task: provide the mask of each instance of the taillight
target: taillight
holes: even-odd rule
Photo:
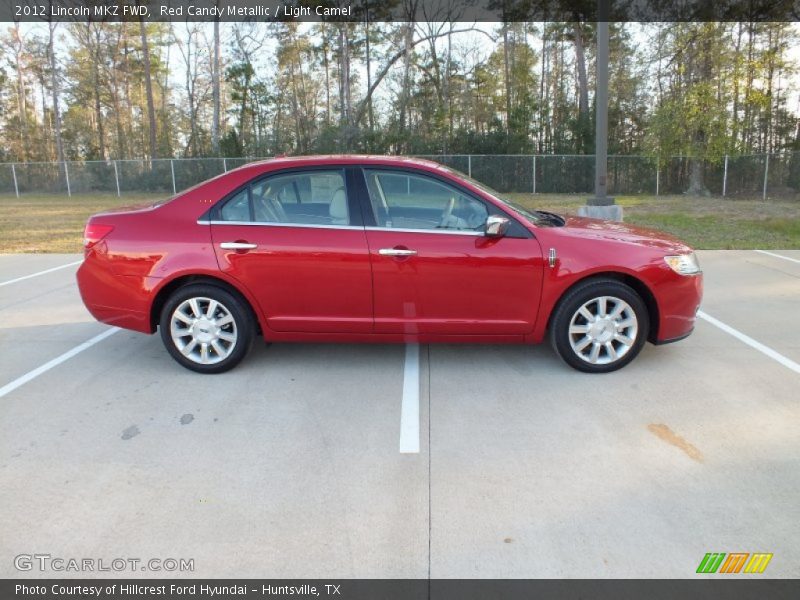
[[[84,241],[83,239],[84,248],[88,250],[94,246],[107,236],[115,228],[111,225],[88,223],[87,224],[84,231]]]

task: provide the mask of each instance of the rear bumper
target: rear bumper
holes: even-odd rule
[[[153,333],[149,320],[149,315],[140,312],[128,311],[118,308],[85,303],[87,309],[95,319],[106,324],[136,331],[143,333]]]
[[[138,277],[113,274],[106,266],[97,263],[102,262],[93,253],[89,253],[79,268],[76,275],[79,291],[85,306],[92,316],[99,321],[111,325],[146,333],[153,333],[150,321],[148,296],[144,291],[142,278]]]

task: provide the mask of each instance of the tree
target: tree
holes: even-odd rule
[[[185,153],[190,156],[202,156],[206,150],[203,145],[204,131],[199,121],[208,93],[208,81],[202,76],[203,68],[206,58],[203,54],[203,47],[200,43],[201,24],[186,22],[185,27],[185,34],[177,38],[177,46],[183,60],[184,78],[184,84],[188,108],[189,134],[185,144]],[[217,154],[219,141],[215,150],[213,136],[212,132],[212,153]],[[214,110],[218,109],[215,103]]]
[[[48,54],[50,66],[52,101],[52,107],[54,118],[54,130],[56,146],[57,160],[63,163],[65,159],[64,150],[62,140],[62,130],[61,113],[59,103],[59,72],[57,66],[54,47],[55,33],[57,23],[51,20],[48,24],[49,35],[48,42]]]
[[[211,54],[212,106],[213,104],[213,110],[211,134],[212,144],[212,151],[215,155],[219,154],[220,135],[221,97],[220,66],[220,23],[218,18],[215,18],[213,24],[213,50]]]
[[[230,86],[230,98],[235,103],[234,112],[236,120],[238,145],[245,154],[256,153],[259,146],[259,132],[263,129],[259,121],[260,107],[258,101],[258,93],[265,85],[257,75],[254,64],[255,57],[264,46],[267,30],[254,23],[237,23],[232,27],[233,39],[231,45],[231,62],[226,71],[226,81]]]
[[[720,161],[730,146],[727,109],[729,98],[726,87],[722,82],[726,77],[730,62],[727,58],[729,47],[726,42],[725,25],[718,23],[673,23],[661,29],[659,34],[665,38],[665,46],[670,55],[669,86],[654,114],[650,130],[651,142],[663,158],[680,154],[690,157],[689,185],[686,193],[693,195],[709,195],[704,179],[705,161]]]
[[[29,129],[30,116],[28,85],[26,81],[26,72],[29,55],[26,51],[26,42],[20,29],[20,23],[15,23],[2,40],[4,53],[14,74],[13,93],[14,101],[7,111],[5,134],[5,142],[8,146],[8,153],[18,161],[30,160]]]
[[[494,0],[509,18],[506,23],[493,29],[461,23],[453,2],[427,3],[416,0],[360,0],[352,6],[363,18],[360,22],[175,24],[126,22],[73,23],[48,30],[46,25],[13,24],[0,33],[0,154],[7,160],[21,161],[66,159],[151,158],[155,156],[212,156],[351,151],[406,153],[592,153],[595,26],[579,14],[569,22],[525,23],[531,0]],[[731,23],[612,24],[609,121],[609,149],[612,154],[646,152],[665,160],[674,155],[689,156],[677,174],[693,192],[706,193],[706,168],[729,154],[777,152],[797,147],[795,25],[787,23],[765,23],[752,16],[753,22]],[[387,20],[398,8],[405,12],[404,22]]]
[[[650,99],[648,95],[648,84],[649,78],[647,61],[640,56],[633,42],[629,24],[610,23],[610,60],[609,99],[608,124],[609,140],[609,154],[635,154],[643,151],[644,135],[648,122],[648,111]]]
[[[589,91],[586,67],[585,39],[588,26],[580,21],[575,13],[576,20],[572,24],[572,35],[575,51],[575,60],[578,88],[578,111],[576,127],[576,135],[578,146],[577,150],[581,153],[588,153],[592,152],[591,146],[593,142],[592,128],[589,110]]]
[[[147,110],[149,129],[150,159],[155,159],[157,154],[156,117],[153,93],[152,78],[150,56],[146,29],[144,19],[140,19],[139,23],[141,40],[144,69],[144,84],[146,92],[147,102]]]
[[[284,90],[284,104],[275,105],[276,120],[280,114],[291,115],[292,125],[289,139],[292,150],[302,153],[310,152],[316,131],[315,123],[319,94],[319,85],[305,72],[313,62],[313,48],[307,34],[300,34],[297,22],[274,24],[278,44],[277,58],[278,73],[275,83],[276,89]]]

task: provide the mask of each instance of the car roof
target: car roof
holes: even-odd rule
[[[404,156],[373,155],[339,154],[330,155],[280,156],[247,164],[245,167],[265,167],[276,168],[332,164],[351,164],[397,166],[415,166],[430,169],[443,169],[442,165],[433,161],[423,159]]]

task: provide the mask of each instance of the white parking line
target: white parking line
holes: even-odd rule
[[[771,252],[762,250],[754,250],[756,252],[778,258],[788,261],[794,262],[800,264],[800,260],[785,256]]]
[[[707,314],[702,311],[698,311],[697,315],[701,318],[729,334],[788,368],[796,373],[800,374],[800,365],[792,360],[737,330]]]
[[[401,411],[401,419],[399,449],[400,453],[419,453],[420,448],[419,429],[420,366],[419,344],[407,344],[406,348]]]
[[[0,287],[36,277],[66,268],[74,266],[79,264],[83,261],[81,260],[52,268],[6,281],[0,282]]]
[[[0,388],[0,398],[1,398],[44,373],[66,361],[92,346],[121,330],[117,327],[113,327],[86,341],[35,369],[32,370]]]

